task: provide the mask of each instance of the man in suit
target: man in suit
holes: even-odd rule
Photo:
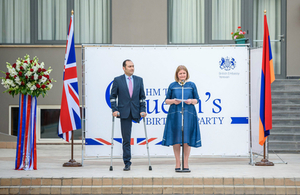
[[[114,78],[113,85],[111,91],[110,99],[113,116],[120,118],[121,126],[121,131],[123,140],[122,144],[123,148],[123,159],[125,166],[123,170],[128,171],[130,170],[131,162],[131,148],[130,144],[131,136],[132,120],[139,122],[141,117],[146,117],[145,94],[143,82],[143,78],[133,75],[134,71],[134,63],[130,60],[125,60],[123,63],[124,74],[120,76]],[[118,104],[116,104],[116,100],[118,97]]]

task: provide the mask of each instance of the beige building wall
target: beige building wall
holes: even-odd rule
[[[300,77],[300,41],[299,37],[300,33],[300,1],[298,0],[288,0],[287,3],[287,33],[286,37],[287,45],[287,76],[290,77]]]
[[[127,1],[119,0],[112,0],[112,44],[153,44],[164,45],[168,44],[167,39],[167,0],[125,0]]]

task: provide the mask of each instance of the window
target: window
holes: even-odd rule
[[[19,107],[17,106],[10,106],[10,134],[16,136],[18,135],[18,123]]]
[[[253,41],[254,39],[253,46],[256,47],[262,47],[263,43],[264,23],[264,10],[268,11],[267,12],[267,16],[269,32],[271,43],[273,62],[275,74],[281,74],[281,42],[280,38],[281,32],[281,0],[254,0],[253,19],[254,20],[253,25]]]
[[[54,0],[0,0],[0,44],[66,44],[70,16],[71,14],[71,10],[74,10],[74,27],[75,43],[79,44],[84,43],[111,43],[111,0],[87,0],[83,1],[77,0],[67,0],[69,1]]]
[[[174,44],[179,43],[205,43],[205,20],[204,13],[205,5],[205,0],[189,0],[187,1],[183,0],[170,0],[169,3],[169,42]]]
[[[48,106],[38,105],[37,108],[36,135],[37,143],[53,143],[55,142],[60,143],[64,143],[65,141],[59,137],[58,136],[57,131],[58,133],[59,118],[60,112],[60,106]],[[13,135],[17,136],[18,134],[18,125],[19,111],[19,107],[17,106],[10,106],[10,119],[11,123],[10,130],[10,134]],[[82,133],[81,129],[80,129],[73,131],[74,133],[74,141],[76,140],[81,141],[82,139]],[[82,114],[82,110],[81,108],[81,112]]]
[[[242,5],[242,0],[211,0],[207,1],[203,0],[193,0],[189,1],[181,0],[169,0],[169,43],[174,44],[182,44],[221,43],[233,43],[232,41],[231,32],[236,30],[239,25],[241,25],[242,17],[241,9]]]
[[[230,32],[235,32],[239,25],[240,27],[241,25],[241,0],[212,0],[212,39],[215,40],[232,40],[232,36],[231,36]]]
[[[30,18],[30,0],[0,0],[0,43],[9,44],[29,44],[30,42],[30,27],[31,23]]]
[[[47,40],[47,41],[56,40],[66,40],[67,34],[67,1],[53,0],[38,0],[37,18],[38,22],[37,28],[38,32],[38,41]]]
[[[110,1],[104,0],[84,0],[86,1],[78,0],[74,0],[75,4],[74,8],[75,8],[74,20],[75,24],[74,23],[75,29],[75,43],[111,43],[110,33],[111,27],[110,28],[111,23],[110,18]]]

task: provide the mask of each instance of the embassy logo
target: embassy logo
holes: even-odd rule
[[[229,71],[235,69],[236,65],[236,60],[234,58],[230,57],[230,59],[227,55],[227,57],[224,58],[223,56],[221,59],[221,61],[219,61],[219,66],[221,70]]]
[[[220,61],[219,62],[219,67],[222,71],[219,72],[219,78],[225,79],[229,79],[232,76],[237,76],[241,73],[234,71],[233,71],[236,67],[237,62],[236,62],[235,58],[230,57],[226,56],[228,57],[222,57]]]

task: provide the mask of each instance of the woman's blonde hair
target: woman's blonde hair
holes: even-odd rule
[[[186,80],[190,79],[189,78],[189,73],[187,69],[184,65],[179,65],[176,70],[175,75],[175,80],[176,82],[180,82],[178,77],[178,73],[180,70],[184,70],[187,74]]]

